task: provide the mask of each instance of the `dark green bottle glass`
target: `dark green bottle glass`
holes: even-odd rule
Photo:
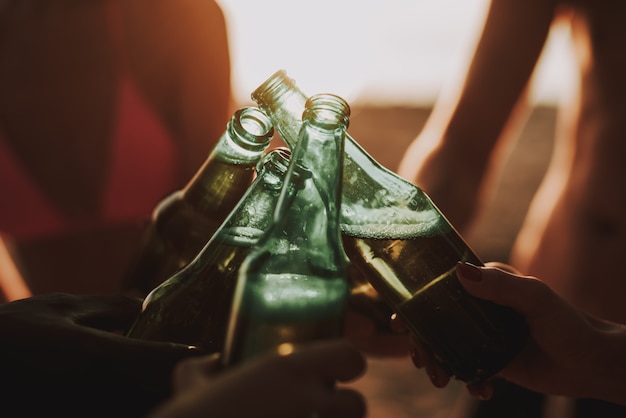
[[[349,261],[342,247],[339,224],[344,135],[348,124],[349,108],[344,99],[331,95],[316,95],[306,103],[298,144],[293,150],[292,158],[272,224],[243,263],[241,267],[229,325],[224,357],[225,364],[234,365],[286,344],[296,345],[314,340],[340,337],[343,333],[344,317],[349,295],[347,277]]]
[[[289,161],[290,151],[286,148],[277,148],[267,153],[258,164],[257,176],[240,202],[193,261],[153,290],[144,301],[142,310],[128,334],[131,337],[157,341],[173,342],[196,346],[208,352],[222,352],[226,329],[239,268],[241,263],[271,223]]]
[[[522,317],[511,309],[472,297],[462,287],[455,274],[455,264],[461,260],[481,265],[481,261],[423,191],[418,187],[377,163],[350,135],[346,133],[341,223],[344,247],[352,262],[378,293],[403,320],[424,346],[450,375],[467,382],[481,381],[495,374],[516,355],[528,337],[528,329]],[[298,147],[298,133],[303,123],[301,116],[307,97],[282,70],[274,74],[252,93],[252,97],[263,111],[268,114],[281,137],[291,148]],[[359,279],[352,276],[354,289],[359,286]]]
[[[184,188],[173,193],[161,201],[154,210],[143,244],[136,259],[129,268],[122,286],[122,291],[136,293],[144,296],[167,278],[190,262],[199,252],[208,241],[242,197],[252,182],[256,165],[269,145],[274,133],[272,124],[265,114],[255,107],[245,107],[236,111],[228,123],[225,131],[200,168]]]

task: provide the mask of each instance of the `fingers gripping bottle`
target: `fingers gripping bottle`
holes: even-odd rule
[[[245,107],[236,111],[228,123],[225,131],[200,168],[184,188],[171,194],[161,201],[155,208],[141,249],[135,261],[130,267],[123,282],[122,289],[145,295],[164,280],[190,262],[204,246],[239,201],[252,182],[255,166],[269,145],[274,132],[271,122],[259,109],[252,107]]]
[[[353,138],[346,134],[341,223],[343,245],[351,261],[382,297],[399,315],[423,345],[448,373],[465,382],[481,381],[496,373],[515,356],[527,338],[528,330],[523,318],[512,310],[471,296],[462,287],[455,274],[455,264],[461,260],[481,265],[481,261],[473,252],[422,190],[379,164],[361,148]],[[263,111],[270,116],[275,128],[291,149],[298,146],[298,132],[303,123],[300,117],[307,97],[282,70],[274,74],[252,93],[252,97]]]
[[[149,340],[172,342],[196,346],[208,352],[222,352],[226,329],[240,264],[271,223],[289,162],[290,152],[288,148],[276,148],[266,154],[258,164],[257,176],[239,203],[194,260],[153,290],[144,301],[142,309],[127,336]]]
[[[339,224],[344,134],[348,124],[349,108],[345,101],[334,95],[316,95],[306,103],[298,144],[293,150],[292,158],[272,224],[251,253],[244,261],[241,267],[229,325],[223,362],[228,365],[238,364],[264,352],[313,340],[339,337],[343,334],[344,317],[349,295],[347,276],[349,261],[342,247]]]

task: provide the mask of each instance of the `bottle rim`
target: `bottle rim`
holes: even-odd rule
[[[272,98],[269,100],[276,100],[280,95],[280,91],[286,91],[291,87],[295,87],[295,80],[287,76],[287,72],[283,69],[279,69],[251,93],[251,97],[256,103],[263,104],[266,102],[266,98]]]
[[[350,107],[346,100],[339,96],[334,94],[325,93],[311,96],[307,101],[305,105],[305,109],[302,116],[302,120],[309,120],[328,125],[341,124],[347,128],[349,125]]]
[[[291,154],[291,150],[287,147],[277,147],[267,152],[259,162],[257,168],[257,172],[261,171],[262,167],[264,167],[268,164],[272,164],[276,169],[279,174],[283,174],[287,172],[289,166]]]
[[[247,106],[239,109],[235,112],[229,124],[229,128],[234,138],[236,138],[244,145],[248,148],[254,150],[264,150],[274,136],[274,127],[269,117],[258,108],[251,106]]]

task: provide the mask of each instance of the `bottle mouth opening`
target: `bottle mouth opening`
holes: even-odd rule
[[[312,119],[325,124],[343,124],[347,128],[349,124],[350,108],[347,102],[339,96],[332,94],[317,94],[312,96],[307,100],[303,114],[301,119]]]
[[[236,111],[233,116],[231,126],[241,141],[253,147],[257,145],[263,147],[268,144],[274,134],[274,128],[272,123],[268,116],[258,108],[252,107],[245,107]]]
[[[256,103],[263,102],[266,97],[272,97],[278,91],[285,88],[285,86],[295,86],[295,81],[287,76],[285,69],[281,69],[277,71],[251,93],[251,97]]]
[[[291,150],[286,147],[278,147],[269,151],[259,162],[259,167],[271,162],[276,168],[279,173],[283,174],[287,172],[289,166],[291,154]]]

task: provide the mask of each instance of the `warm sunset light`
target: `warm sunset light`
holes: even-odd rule
[[[0,236],[0,300],[3,294],[8,301],[16,300],[32,296],[17,267],[14,263],[8,251],[4,240]]]
[[[481,25],[485,12],[486,0],[392,0],[384,2],[339,0],[320,0],[310,3],[303,3],[291,0],[219,0],[229,20],[233,65],[233,80],[236,98],[240,101],[249,101],[249,93],[278,69],[285,69],[307,93],[333,92],[352,102],[374,102],[378,104],[429,105],[435,100],[444,81],[448,80],[472,53],[477,28]],[[541,63],[535,85],[535,97],[538,102],[552,103],[556,100],[559,90],[571,77],[570,53],[566,34],[557,29],[552,35]]]

